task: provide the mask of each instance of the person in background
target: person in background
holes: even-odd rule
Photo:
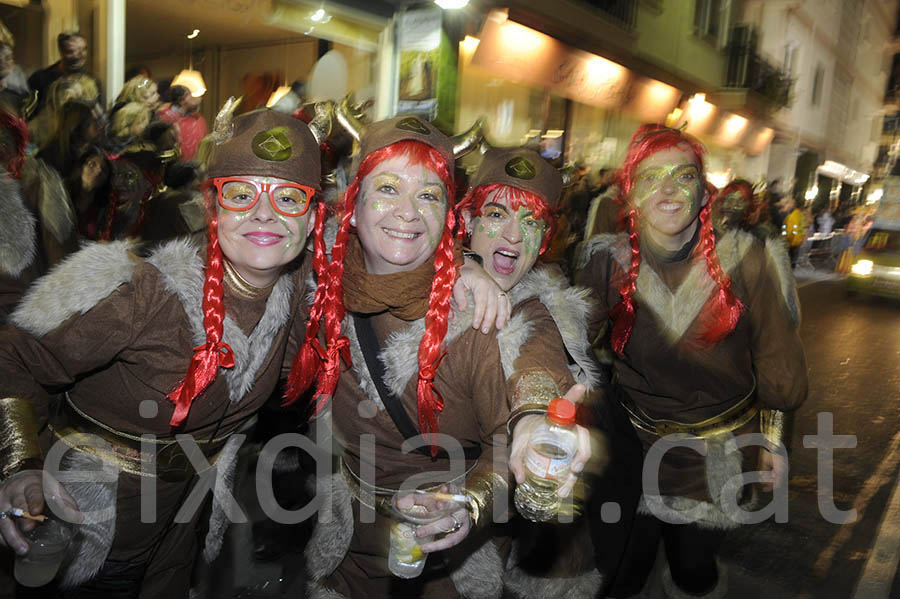
[[[142,104],[148,108],[153,116],[160,105],[160,98],[156,82],[141,75],[139,75],[126,81],[113,106],[110,112],[110,120],[114,119],[115,113],[128,103],[135,102]]]
[[[797,206],[797,202],[792,197],[786,196],[782,201],[782,213],[786,215],[782,225],[781,234],[787,244],[790,257],[791,266],[795,267],[798,261],[800,248],[803,244],[806,237],[806,218],[802,209]]]
[[[91,145],[83,152],[74,168],[64,182],[76,216],[78,234],[81,239],[93,241],[99,239],[100,214],[108,199],[111,164],[101,146]]]
[[[85,71],[88,53],[86,38],[79,33],[64,33],[59,34],[57,38],[57,45],[61,59],[44,69],[36,71],[29,77],[28,84],[32,91],[36,91],[38,94],[36,107],[29,116],[29,119],[34,119],[41,113],[47,104],[50,86],[61,77],[75,75],[84,75],[92,81],[97,91],[96,97],[100,97],[101,88],[99,82]]]
[[[200,142],[208,132],[207,124],[204,118],[199,112],[201,98],[192,96],[187,87],[176,85],[169,89],[170,104],[158,112],[159,120],[175,124],[179,131],[179,136],[181,147],[181,161],[187,161],[193,160]]]
[[[795,409],[807,398],[807,366],[799,333],[799,302],[782,243],[775,239],[764,244],[745,231],[714,232],[701,142],[683,132],[660,125],[642,125],[634,134],[618,177],[625,229],[621,234],[592,238],[575,282],[590,288],[599,308],[591,325],[592,336],[607,339],[614,354],[611,399],[623,405],[641,442],[647,472],[633,474],[645,483],[623,562],[608,596],[620,599],[640,594],[655,564],[660,542],[664,545],[668,565],[662,570],[665,596],[671,599],[690,597],[717,599],[727,596],[726,574],[716,557],[727,530],[740,526],[740,513],[753,501],[754,491],[745,483],[736,488],[725,485],[746,472],[763,471],[764,490],[786,486],[787,465],[783,441],[783,412]],[[762,432],[756,442],[736,450],[730,445],[739,434]],[[671,444],[673,433],[696,442]],[[651,451],[656,467],[648,470]]]
[[[102,143],[103,134],[102,122],[98,120],[95,112],[90,104],[77,100],[73,100],[64,104],[59,113],[59,118],[55,132],[40,149],[35,156],[57,171],[62,178],[67,178],[78,159],[90,145]]]
[[[13,111],[17,116],[24,116],[23,112],[31,92],[22,70],[15,62],[13,54],[15,43],[13,36],[0,20],[0,101]]]
[[[113,114],[110,124],[110,134],[107,144],[111,154],[121,154],[130,146],[140,143],[144,133],[151,121],[151,112],[143,102],[128,102]]]

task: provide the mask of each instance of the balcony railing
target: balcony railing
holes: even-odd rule
[[[791,95],[792,79],[783,73],[781,69],[765,60],[757,51],[756,33],[744,27],[734,27],[731,34],[731,39],[726,49],[728,60],[726,86],[730,88],[742,88],[752,90],[770,102],[776,109],[789,106],[792,100]]]
[[[635,24],[638,0],[580,0],[585,4],[587,4],[602,12],[604,16],[613,21],[619,26],[629,30],[633,29]]]

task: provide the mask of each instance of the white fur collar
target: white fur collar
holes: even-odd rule
[[[133,244],[127,240],[108,243],[94,243],[69,256],[32,285],[11,317],[10,322],[38,337],[45,335],[59,326],[71,316],[85,313],[110,294],[120,285],[131,280],[136,263],[129,251]]]
[[[239,402],[251,388],[255,380],[257,372],[268,355],[274,337],[289,319],[293,283],[289,275],[283,274],[278,280],[270,293],[263,316],[248,338],[227,314],[223,328],[223,341],[233,347],[235,358],[235,367],[225,371],[230,397],[233,402]],[[203,328],[201,309],[204,277],[204,265],[195,243],[188,239],[179,239],[161,245],[147,261],[160,271],[167,290],[176,295],[181,302],[190,323],[195,344],[200,345],[205,343],[205,332]]]
[[[801,317],[800,304],[794,277],[785,242],[780,238],[768,238],[765,245],[767,257],[771,264],[770,269],[775,273],[787,309],[792,322],[799,327]]]
[[[22,188],[19,182],[3,174],[0,178],[0,233],[0,272],[15,277],[33,262],[36,252],[36,220],[29,210],[25,206],[22,196]]]
[[[636,296],[638,307],[650,310],[661,324],[667,338],[671,344],[677,343],[695,321],[716,287],[707,270],[705,260],[697,259],[686,277],[673,293],[646,261],[642,261],[638,275]],[[721,266],[725,272],[730,274],[743,259],[754,242],[754,236],[743,231],[733,230],[725,234],[717,241],[716,250]],[[597,236],[590,241],[585,252],[585,262],[597,251],[609,249],[623,270],[628,270],[630,261],[630,247],[624,234],[613,235],[606,234]]]

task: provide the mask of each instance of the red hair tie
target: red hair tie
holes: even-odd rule
[[[216,376],[218,368],[233,368],[235,364],[234,352],[228,344],[220,341],[216,343],[203,345],[195,347],[193,356],[187,373],[184,379],[167,397],[177,406],[170,421],[170,426],[180,426],[186,418],[193,400],[209,386]]]

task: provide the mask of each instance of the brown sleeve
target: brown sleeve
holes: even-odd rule
[[[71,316],[49,332],[39,335],[11,325],[0,331],[0,398],[11,398],[29,403],[34,413],[38,432],[46,425],[48,401],[47,389],[62,388],[75,382],[80,375],[103,368],[115,360],[122,350],[131,346],[143,326],[158,320],[157,313],[165,302],[160,302],[154,289],[159,288],[157,271],[148,265],[139,265],[138,269],[148,276],[141,276],[137,271],[131,283],[125,283],[84,313]],[[40,305],[50,314],[55,307],[51,302]],[[8,422],[1,425],[15,429],[16,423]]]
[[[764,407],[781,410],[793,410],[800,406],[808,395],[808,373],[804,350],[796,323],[785,308],[782,291],[775,268],[760,244],[754,244],[743,261],[741,266],[747,285],[746,312],[752,323],[752,352],[754,369],[757,379],[757,392],[759,400]]]
[[[539,402],[546,405],[552,398],[562,396],[575,382],[569,369],[565,347],[556,325],[548,311],[536,298],[525,302],[515,309],[513,315],[521,314],[530,330],[526,341],[518,346],[518,354],[513,363],[513,370],[506,382],[507,395],[509,399],[511,408],[526,404]]]

